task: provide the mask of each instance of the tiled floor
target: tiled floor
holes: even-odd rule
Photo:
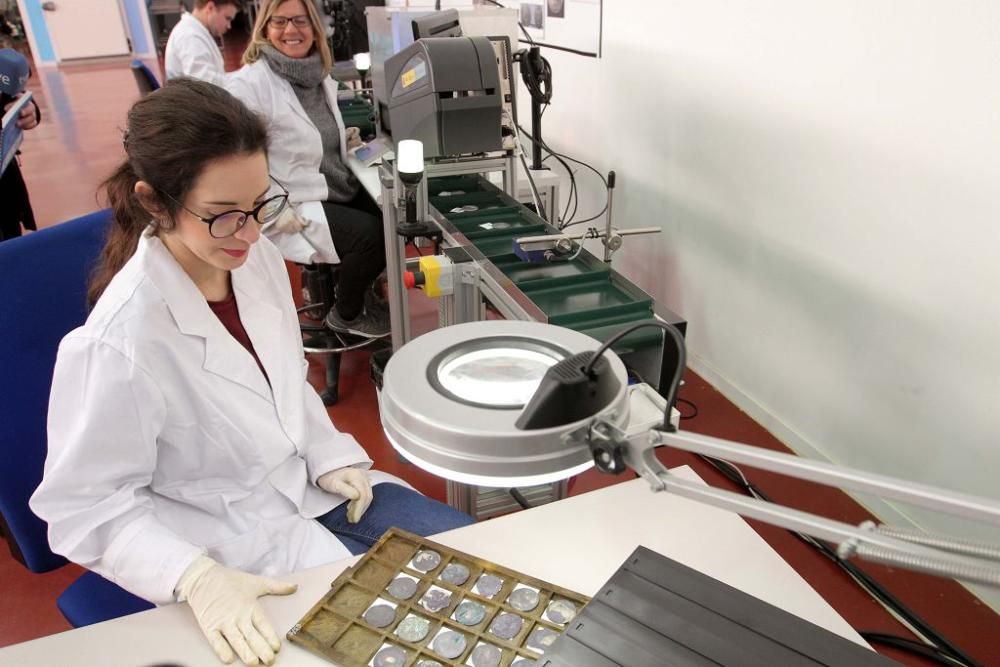
[[[44,227],[95,210],[97,186],[122,157],[119,134],[127,108],[139,95],[126,62],[49,71],[33,78],[29,85],[39,99],[44,117],[42,126],[28,134],[24,146],[23,169],[40,225]],[[983,664],[1000,665],[1000,618],[955,583],[874,566],[865,566],[895,594]],[[29,574],[0,546],[0,646],[69,629],[53,604],[60,591],[81,571],[73,565],[42,575]],[[350,432],[366,447],[379,468],[402,476],[427,495],[444,499],[444,482],[400,461],[381,433],[374,389],[368,377],[368,354],[360,352],[346,355],[341,374],[341,402],[329,411],[340,430]],[[906,634],[904,629],[823,557],[782,530],[754,524],[759,533],[819,591],[856,629]],[[699,416],[684,422],[683,428],[781,450],[779,442],[691,372],[680,395],[697,404]],[[780,502],[855,523],[867,517],[863,510],[840,492],[750,470],[749,477]],[[710,483],[727,487],[727,482],[708,466],[686,454],[673,452],[662,455],[668,465],[690,464]],[[419,294],[412,297],[416,332],[436,325],[435,305]],[[581,493],[621,480],[590,471],[575,480],[570,493]],[[913,665],[935,664],[887,649],[886,654]],[[313,361],[312,378],[317,385],[323,381],[323,368]],[[229,52],[226,59],[230,67],[236,67],[239,53]],[[741,554],[732,553],[733,566],[737,568]]]

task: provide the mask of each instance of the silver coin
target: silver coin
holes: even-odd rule
[[[370,607],[363,615],[364,620],[374,627],[383,628],[392,624],[395,619],[395,609],[385,604],[381,604]]]
[[[440,634],[433,640],[432,645],[433,650],[440,655],[448,659],[454,659],[459,657],[465,650],[467,644],[465,636],[457,632],[449,631],[445,631]]]
[[[551,602],[548,606],[545,615],[553,622],[559,624],[564,624],[573,619],[577,613],[577,608],[575,604],[563,599],[559,599]]]
[[[379,651],[374,657],[373,662],[374,667],[402,667],[406,661],[406,653],[398,647],[390,646]]]
[[[499,592],[503,585],[503,580],[499,577],[489,574],[483,574],[478,580],[476,584],[476,590],[485,597],[491,598]]]
[[[521,588],[514,591],[508,596],[507,601],[514,609],[525,612],[533,610],[538,606],[540,599],[538,592],[528,588]]]
[[[465,600],[459,604],[455,611],[454,618],[460,623],[467,626],[474,626],[481,622],[485,617],[486,613],[486,609],[483,605],[473,601]]]
[[[397,599],[406,600],[410,598],[415,594],[417,587],[417,582],[412,579],[405,577],[398,577],[391,582],[387,588],[388,593]]]
[[[437,552],[430,550],[421,550],[414,558],[411,565],[416,569],[422,572],[429,572],[438,566],[441,561],[441,556]]]
[[[471,655],[471,660],[473,667],[498,667],[502,657],[502,652],[498,647],[487,644],[481,644],[476,646]]]
[[[536,627],[530,634],[526,642],[526,646],[539,652],[543,652],[552,645],[558,636],[558,633],[543,627]]]
[[[437,196],[444,197],[466,194],[464,190],[455,190],[453,191],[441,191]]]
[[[520,632],[523,625],[523,621],[521,617],[515,614],[509,613],[500,613],[493,621],[490,626],[490,632],[496,636],[502,639],[508,640],[512,639]]]
[[[422,606],[429,611],[434,612],[438,612],[449,606],[451,599],[451,593],[438,589],[431,589],[425,594],[420,601]]]
[[[441,663],[431,660],[421,660],[416,663],[415,667],[444,667]]]
[[[511,667],[537,667],[536,661],[522,658],[517,660],[511,664]]]
[[[429,620],[416,616],[408,616],[398,626],[396,633],[401,639],[411,642],[420,642],[428,635],[431,625]]]
[[[440,576],[441,579],[457,586],[464,584],[468,579],[470,575],[469,569],[465,566],[459,563],[449,563],[444,569]]]

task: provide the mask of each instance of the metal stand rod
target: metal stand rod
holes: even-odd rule
[[[826,485],[903,501],[963,517],[1000,524],[1000,503],[979,497],[903,480],[887,476],[830,464],[698,434],[680,432],[670,433],[658,432],[659,444],[736,463],[742,464]]]

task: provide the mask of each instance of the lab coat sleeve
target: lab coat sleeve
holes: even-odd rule
[[[319,477],[327,472],[348,466],[366,469],[370,469],[373,463],[359,443],[349,434],[339,432],[334,426],[320,397],[307,379],[308,362],[303,359],[303,376],[305,400],[305,412],[309,436],[303,455],[306,462],[310,481],[315,485]]]
[[[194,36],[185,35],[182,41],[176,45],[176,55],[183,75],[191,77],[224,87],[226,79],[224,71],[220,70],[218,66],[218,61],[208,49],[207,45],[203,43]]]
[[[49,539],[52,550],[116,583],[135,594],[157,604],[175,601],[174,588],[184,571],[205,550],[186,541],[162,524],[154,514],[150,486],[157,463],[156,439],[166,417],[166,401],[153,378],[122,353],[102,341],[70,335],[61,344],[53,376],[48,423],[48,451],[43,480],[30,501],[31,509],[49,524]]]

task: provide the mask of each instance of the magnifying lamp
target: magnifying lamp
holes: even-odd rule
[[[878,495],[1000,526],[1000,502],[701,435],[677,432],[667,419],[685,364],[683,338],[673,327],[657,320],[642,322],[617,334],[603,344],[581,333],[548,324],[500,320],[446,326],[421,336],[404,345],[391,357],[384,371],[380,405],[383,427],[393,447],[419,467],[452,481],[483,486],[515,487],[556,481],[579,473],[594,465],[606,472],[619,473],[630,467],[642,476],[654,491],[667,491],[836,544],[839,555],[1000,587],[1000,547],[871,524],[855,526],[678,478],[657,460],[655,448],[668,446],[840,488]],[[620,338],[642,326],[659,326],[678,347],[679,362],[665,399],[646,384],[628,385],[625,366],[609,347]]]

